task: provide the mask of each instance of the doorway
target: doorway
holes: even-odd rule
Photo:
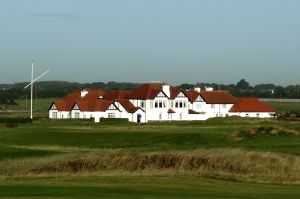
[[[137,114],[137,123],[141,123],[141,121],[142,115],[141,114]]]

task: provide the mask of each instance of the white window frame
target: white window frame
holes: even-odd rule
[[[52,117],[53,119],[57,119],[58,118],[58,114],[55,110],[55,112],[52,112]]]
[[[108,113],[108,118],[116,118],[116,114],[114,113]]]
[[[80,117],[80,112],[75,112],[74,114],[74,118],[77,119],[81,118]]]

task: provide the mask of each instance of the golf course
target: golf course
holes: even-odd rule
[[[50,120],[46,118],[37,118],[31,123],[10,125],[4,122],[0,124],[0,198],[272,198],[300,198],[300,127],[299,122],[274,119],[257,119],[230,117],[228,118],[217,118],[199,122],[155,122],[142,125],[135,124],[119,119],[103,119],[101,123],[96,124],[88,120]]]

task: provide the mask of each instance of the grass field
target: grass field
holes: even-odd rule
[[[111,199],[120,198],[136,199],[171,198],[230,198],[285,198],[298,199],[300,194],[300,190],[298,186],[258,184],[239,182],[232,182],[203,178],[186,177],[148,176],[113,176],[91,177],[71,177],[46,177],[22,178],[8,179],[0,181],[0,197],[3,198],[113,198]]]
[[[284,112],[293,111],[300,112],[300,103],[298,102],[267,102],[268,104],[274,108],[279,112]]]
[[[97,124],[82,120],[60,121],[40,119],[31,124],[19,124],[17,128],[7,128],[5,124],[0,124],[0,198],[154,198],[270,198],[300,198],[300,127],[299,122],[288,121],[229,118],[226,119],[217,119],[201,122],[151,123],[140,126],[116,120],[107,120],[103,123]]]

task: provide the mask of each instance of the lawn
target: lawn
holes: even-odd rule
[[[274,108],[279,112],[286,112],[293,111],[300,112],[300,102],[267,102],[270,106]]]
[[[4,124],[0,124],[0,198],[154,198],[270,198],[300,198],[300,138],[298,134],[300,130],[299,122],[242,118],[228,118],[226,119],[215,119],[199,122],[165,122],[151,123],[141,126],[117,120],[107,120],[99,124],[82,120],[57,120],[39,119],[30,124],[19,124],[17,128],[9,128]],[[248,129],[256,129],[261,127],[277,129],[280,134],[260,134],[248,136],[240,133]]]
[[[300,194],[300,186],[264,184],[225,181],[202,178],[178,177],[156,176],[134,176],[130,177],[122,176],[82,177],[49,177],[27,178],[20,178],[8,179],[0,181],[0,198],[7,198],[66,198],[111,198],[146,199],[155,198],[159,199],[174,198],[251,198],[273,198],[298,199]]]

